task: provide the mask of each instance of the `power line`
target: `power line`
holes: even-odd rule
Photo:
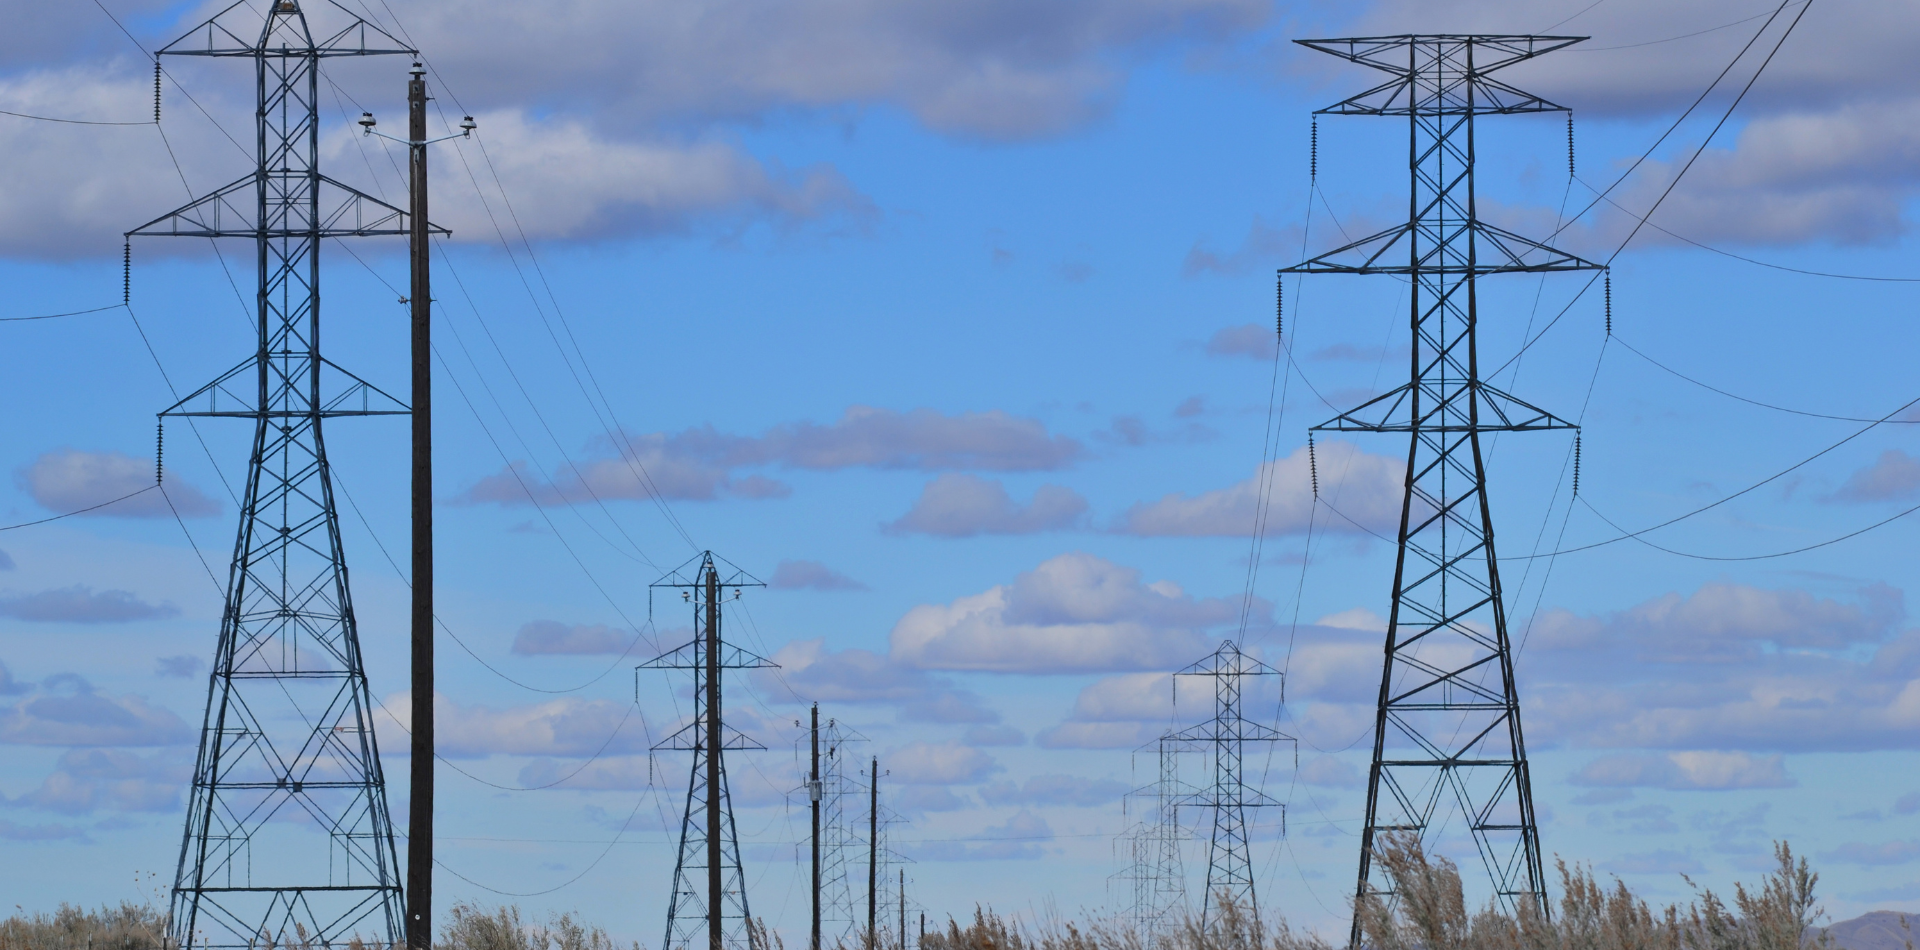
[[[604,535],[574,504],[563,492],[559,493],[561,499],[589,530],[621,555],[648,565],[657,569],[657,565],[652,561],[591,485],[572,456],[560,442],[555,431],[522,379],[512,360],[508,356],[475,300],[472,293],[443,243],[439,249],[440,261],[453,275],[473,315],[527,406],[546,433],[558,453],[582,488],[599,508],[608,521],[633,549],[633,554],[623,550]],[[455,324],[449,323],[448,327],[454,334],[464,356],[514,437],[531,458],[535,453],[517,427],[475,359]],[[350,254],[372,275],[397,296],[404,300],[405,295],[357,255],[348,248]],[[342,97],[360,107],[359,102],[329,78],[329,83],[335,94],[337,102]],[[389,149],[386,153],[397,175],[401,172]],[[372,163],[366,156],[363,145],[360,152],[372,175]],[[503,455],[503,464],[511,466],[512,462]],[[541,504],[538,500],[530,496],[530,503]],[[563,361],[567,361],[566,353],[561,351]],[[484,195],[480,195],[483,205],[485,201]],[[536,311],[540,310],[536,299]],[[648,491],[655,491],[648,485]],[[343,117],[346,110],[342,107]],[[476,190],[479,184],[475,181]]]
[[[1756,259],[1703,243],[1648,221],[1647,225],[1677,240],[1709,252],[1765,268],[1809,276],[1837,279],[1873,282],[1904,283],[1920,283],[1920,278],[1846,274],[1798,268]],[[1574,179],[1621,212],[1631,215],[1633,214],[1612,198],[1601,193],[1583,179]]]
[[[637,801],[615,838],[607,843],[606,848],[581,872],[563,883],[544,890],[529,892],[513,892],[494,888],[474,880],[449,867],[437,857],[434,861],[434,865],[473,886],[501,896],[524,897],[541,896],[559,891],[581,880],[594,870],[616,846],[640,809],[653,792],[650,787]]]
[[[99,0],[92,0],[95,4],[129,40],[144,55],[150,60],[157,59],[140,41],[131,34],[116,16]]]
[[[636,703],[628,707],[627,712],[596,751],[582,761],[578,767],[560,778],[546,784],[529,786],[513,786],[498,784],[460,768],[455,762],[436,751],[434,755],[436,760],[475,782],[498,790],[520,792],[550,790],[578,775],[594,762],[601,758],[638,708]],[[384,703],[379,707],[399,729],[411,736],[413,732],[387,709]]]
[[[1651,532],[1693,517],[1750,493],[1799,469],[1847,444],[1920,402],[1920,396],[1906,402],[1879,420],[1875,420],[1820,450],[1746,487],[1706,504],[1648,527],[1596,542],[1558,550],[1544,554],[1504,557],[1501,560],[1522,560],[1585,551],[1609,545],[1623,540],[1636,539]]]
[[[501,670],[482,657],[441,618],[436,613],[435,624],[465,652],[485,669],[511,684],[533,692],[555,695],[577,692],[597,682],[618,667],[644,639],[638,631],[625,649],[606,669],[584,682],[572,687],[557,689],[543,688],[526,683]],[[411,580],[400,567],[360,508],[336,470],[333,477],[340,485],[343,495],[382,555],[405,586],[411,587]]]
[[[575,335],[541,266],[498,172],[485,147],[484,138],[475,140],[488,167],[523,245],[555,311],[574,346],[575,352],[601,400],[597,405],[587,393],[585,386],[563,348],[559,347],[559,339],[548,324],[547,329],[587,400],[618,454],[633,472],[638,482],[646,487],[650,496],[663,516],[688,545],[698,551],[700,547],[682,525],[662,494],[658,490],[645,466],[624,439],[616,432],[624,431],[614,410]],[[466,160],[464,150],[457,151],[501,243],[544,323],[547,318],[519,263],[518,256],[509,242],[481,188],[477,177]],[[465,108],[451,88],[440,75],[431,60],[427,60],[427,66],[456,105]],[[380,0],[396,30],[404,37],[410,36],[399,18],[385,0]],[[606,411],[604,418],[599,415],[603,404]],[[367,9],[365,2],[361,0],[363,10]]]
[[[1622,50],[1663,44],[1715,32],[1737,26],[1769,15],[1763,12],[1748,17],[1700,30],[1659,39],[1605,47],[1577,47],[1574,52],[1592,52]]]
[[[33,521],[0,527],[0,531],[8,531],[52,522],[98,510],[156,489],[158,484],[148,486],[113,499],[84,508]]]
[[[1785,0],[1708,86],[1641,155],[1589,204],[1554,231],[1549,240],[1581,219],[1638,169],[1710,94],[1765,33],[1780,13],[1797,0]],[[1623,252],[1627,245],[1671,192],[1740,103],[1810,7],[1812,0],[1806,0],[1806,4],[1716,124],[1710,133],[1648,211],[1639,217],[1635,227],[1606,259],[1608,265]],[[1489,374],[1496,376],[1549,333],[1595,283],[1601,274],[1594,274],[1541,330],[1523,343],[1518,350]]]
[[[1754,406],[1784,413],[1807,417],[1839,421],[1897,424],[1920,424],[1920,419],[1902,419],[1859,417],[1828,414],[1797,409],[1765,402],[1736,394],[1682,373],[1644,353],[1616,334],[1612,339],[1650,364],[1684,381],[1722,396]]]
[[[136,126],[157,125],[157,120],[146,120],[133,122],[81,120],[35,115],[4,110],[0,110],[0,115],[4,115],[26,119],[64,124],[95,126]]]
[[[1793,549],[1764,554],[1739,556],[1714,556],[1681,551],[1656,544],[1641,537],[1637,533],[1624,535],[1648,547],[1673,555],[1696,560],[1728,562],[1768,560],[1803,553],[1843,542],[1907,517],[1920,510],[1920,505],[1916,505],[1877,522],[1839,536]],[[1585,497],[1578,500],[1603,521],[1618,531],[1626,530],[1593,506]]]
[[[24,317],[8,317],[0,318],[0,322],[20,322],[45,320],[97,313],[120,308],[125,304],[114,304],[106,306],[77,311]]]

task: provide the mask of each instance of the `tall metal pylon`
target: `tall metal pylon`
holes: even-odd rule
[[[777,664],[722,639],[723,589],[732,589],[737,600],[743,587],[763,587],[763,583],[728,563],[731,573],[723,579],[715,562],[726,563],[707,550],[658,580],[651,588],[679,589],[691,606],[696,638],[643,664],[637,669],[685,669],[693,671],[694,716],[685,726],[653,746],[654,750],[677,750],[694,752],[662,950],[721,950],[750,947],[750,913],[724,763],[727,750],[757,750],[766,748],[724,723],[723,670],[777,668]],[[704,871],[702,882],[695,879],[695,871]]]
[[[1392,895],[1394,889],[1372,860],[1381,833],[1432,834],[1448,826],[1439,809],[1447,791],[1482,859],[1497,899],[1509,912],[1522,902],[1549,911],[1487,491],[1481,433],[1578,428],[1482,381],[1477,357],[1477,277],[1492,274],[1589,270],[1603,267],[1479,220],[1475,209],[1475,117],[1565,111],[1562,107],[1489,77],[1490,73],[1579,42],[1581,37],[1502,35],[1403,35],[1298,41],[1302,45],[1386,72],[1389,80],[1316,113],[1402,117],[1409,119],[1409,221],[1281,271],[1285,273],[1392,274],[1411,281],[1411,380],[1314,430],[1409,434],[1409,449],[1356,894]],[[1357,914],[1350,937],[1356,947],[1361,939]]]
[[[1285,806],[1258,789],[1249,789],[1244,782],[1243,755],[1246,742],[1294,741],[1292,737],[1267,726],[1245,719],[1242,713],[1243,676],[1283,675],[1268,665],[1241,652],[1232,641],[1225,641],[1216,652],[1175,674],[1175,678],[1183,676],[1209,677],[1214,683],[1215,717],[1164,737],[1162,741],[1210,748],[1214,767],[1211,786],[1179,796],[1173,804],[1208,807],[1213,817],[1202,925],[1209,929],[1217,922],[1216,903],[1226,899],[1257,923],[1259,913],[1249,849],[1246,809],[1261,807],[1279,807],[1284,835]]]
[[[253,420],[252,448],[185,828],[171,899],[171,938],[177,947],[340,946],[357,937],[390,946],[402,941],[404,899],[322,429],[324,418],[407,413],[408,407],[323,358],[320,349],[320,252],[323,238],[408,234],[408,213],[324,176],[318,167],[318,88],[323,58],[416,53],[407,45],[330,2],[319,9],[332,23],[316,35],[299,0],[270,0],[263,14],[242,0],[160,50],[160,55],[247,59],[255,66],[257,166],[245,176],[126,235],[252,239],[258,279],[254,301],[257,336],[252,356],[159,415]]]

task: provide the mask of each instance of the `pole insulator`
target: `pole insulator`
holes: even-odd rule
[[[1575,176],[1574,122],[1572,112],[1568,111],[1567,119],[1568,165],[1570,180]]]
[[[130,305],[130,238],[123,243],[123,306]]]
[[[1604,294],[1605,328],[1606,336],[1611,338],[1612,332],[1611,280],[1610,268],[1604,274]]]
[[[1309,453],[1310,475],[1313,497],[1317,502],[1318,494],[1317,459],[1313,434],[1309,431]]]
[[[1311,124],[1310,133],[1310,183],[1317,182],[1317,116],[1313,116]]]
[[[164,443],[164,419],[157,421],[156,446],[156,485],[160,485],[163,481]]]
[[[1579,491],[1580,477],[1581,453],[1582,446],[1581,436],[1577,434],[1574,448],[1572,490],[1572,495],[1577,497]]]

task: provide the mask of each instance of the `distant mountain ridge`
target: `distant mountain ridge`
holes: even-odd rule
[[[1911,950],[1915,947],[1913,927],[1920,927],[1920,914],[1881,910],[1836,923],[1824,929],[1824,933],[1831,938],[1837,950]]]

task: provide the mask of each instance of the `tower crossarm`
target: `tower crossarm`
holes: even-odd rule
[[[285,350],[266,356],[268,387],[266,406],[260,405],[258,387],[262,357],[252,356],[156,415],[162,418],[191,417],[276,419],[280,420],[382,415],[405,415],[411,412],[407,404],[321,356],[320,360],[320,399],[311,407],[280,392],[289,387],[303,389],[312,384],[305,372],[309,353]]]
[[[1267,741],[1294,741],[1294,737],[1262,724],[1241,718],[1217,718],[1168,734],[1165,739],[1176,742],[1197,744],[1224,741],[1248,742]]]
[[[1412,223],[1397,225],[1345,244],[1279,271],[1284,274],[1410,275],[1415,273],[1477,276],[1513,273],[1551,273],[1606,269],[1603,265],[1479,220],[1452,217],[1439,225]],[[1469,255],[1455,251],[1471,237],[1481,241],[1480,253]],[[1480,257],[1489,248],[1494,253]],[[1418,255],[1410,254],[1417,245]]]
[[[268,0],[270,11],[266,30],[255,40],[245,39],[227,20],[251,19],[258,16],[250,0],[236,0],[159,50],[158,55],[213,57],[283,57],[318,58],[403,54],[418,56],[417,50],[332,0],[320,0],[319,5],[331,16],[345,17],[347,23],[315,43],[301,0]]]
[[[712,571],[716,585],[721,588],[765,587],[766,583],[717,554],[706,552],[690,559],[667,573],[650,585],[650,589],[684,588],[699,589],[707,585],[706,571]],[[723,564],[730,572],[722,574],[718,569]]]
[[[125,233],[127,237],[163,237],[324,238],[408,235],[410,231],[408,212],[324,175],[267,171],[250,174]],[[445,226],[429,225],[430,233],[444,236],[452,233]],[[274,220],[261,221],[261,208]]]
[[[1395,433],[1465,433],[1472,432],[1574,430],[1580,426],[1483,382],[1463,382],[1457,385],[1438,385],[1428,380],[1403,384],[1329,420],[1312,427],[1312,431]],[[1477,416],[1466,404],[1470,399],[1476,402]],[[1413,398],[1417,390],[1424,398]]]
[[[1583,41],[1587,37],[1555,36],[1448,34],[1404,35],[1333,39],[1300,39],[1295,43],[1393,74],[1394,78],[1317,112],[1321,114],[1375,115],[1433,115],[1512,114],[1565,111],[1563,107],[1489,77],[1492,72]]]
[[[639,665],[637,669],[703,669],[707,667],[703,641],[696,639],[664,653]],[[718,668],[722,669],[753,669],[780,668],[778,663],[722,640]]]
[[[650,747],[650,751],[689,751],[702,752],[706,751],[705,733],[707,728],[705,717],[701,715]],[[723,721],[721,725],[723,736],[721,748],[725,750],[765,750],[765,746]]]

